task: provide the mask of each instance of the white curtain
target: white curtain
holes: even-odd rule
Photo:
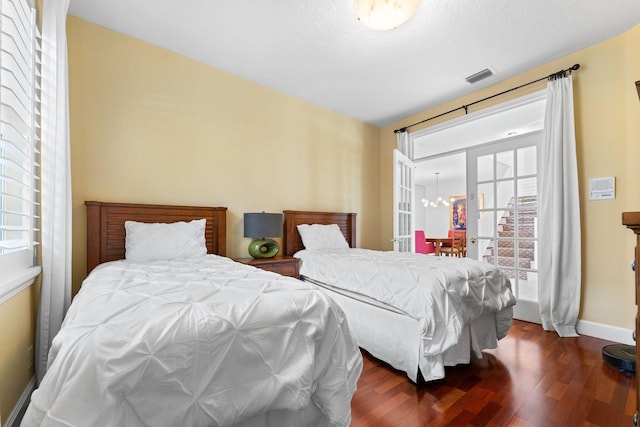
[[[540,211],[539,216],[539,299],[542,323],[545,330],[554,330],[562,337],[577,336],[576,325],[580,302],[581,278],[581,242],[579,200],[574,117],[572,76],[558,75],[548,82],[544,130],[544,141],[541,153],[541,172],[539,178]]]
[[[36,339],[36,373],[39,384],[47,368],[47,358],[52,339],[58,332],[71,299],[71,190],[68,100],[66,21],[69,0],[44,0],[43,4],[42,29],[42,78],[41,133],[42,143],[41,166],[42,170],[41,199],[42,259],[43,269]]]
[[[396,132],[397,144],[397,150],[408,158],[412,160],[413,158],[413,144],[410,144],[410,140],[408,131],[403,130]]]

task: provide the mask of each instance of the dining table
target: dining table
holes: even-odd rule
[[[453,243],[454,238],[452,237],[425,237],[425,241],[428,243],[433,243],[435,248],[435,254],[436,256],[440,256],[441,254],[440,250],[442,245],[442,243],[448,242],[449,243]]]

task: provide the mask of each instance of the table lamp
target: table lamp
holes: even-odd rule
[[[271,238],[282,236],[283,226],[283,215],[279,213],[263,213],[244,213],[244,237],[253,239],[248,248],[249,254],[254,258],[271,258],[277,255],[279,251],[279,244]]]

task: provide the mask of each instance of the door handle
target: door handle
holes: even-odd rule
[[[475,237],[470,237],[470,242],[473,244],[477,242],[477,238]]]

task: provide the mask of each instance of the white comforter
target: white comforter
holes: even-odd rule
[[[465,323],[475,319],[486,313],[496,312],[498,338],[504,337],[511,326],[512,308],[516,301],[508,277],[494,266],[466,258],[428,256],[421,254],[353,249],[302,250],[294,255],[302,259],[300,274],[312,280],[368,297],[385,304],[392,306],[419,321],[422,329],[422,349],[425,356],[441,354],[458,342]]]
[[[362,366],[361,355],[349,332],[342,311],[328,298],[308,284],[234,262],[226,258],[209,255],[196,258],[139,264],[121,261],[101,265],[90,274],[72,303],[61,330],[54,340],[49,357],[49,368],[39,388],[34,393],[22,426],[50,425],[79,426],[226,426],[239,424],[257,415],[274,410],[299,410],[315,404],[333,425],[346,426],[350,423],[350,403]]]

